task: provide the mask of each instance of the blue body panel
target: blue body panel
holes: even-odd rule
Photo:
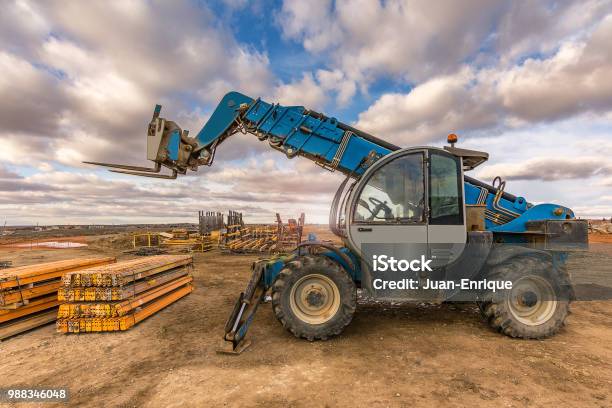
[[[351,276],[355,282],[361,281],[361,276],[360,263],[357,257],[347,248],[345,247],[339,249],[340,251],[348,256],[356,267],[351,269],[350,265],[347,265],[344,260],[332,251],[322,252],[321,255],[328,257],[343,267]],[[270,288],[277,276],[288,261],[289,259],[282,257],[269,260],[264,271],[263,280],[265,287]]]
[[[346,132],[339,128],[337,120],[333,118],[320,119],[305,113],[306,109],[301,106],[283,107],[279,105],[270,104],[260,100],[256,100],[246,113],[244,119],[250,123],[258,133],[281,141],[284,151],[291,151],[295,154],[309,156],[317,159],[330,165]],[[371,150],[383,156],[391,152],[388,149],[357,136],[353,136],[349,140],[344,153],[336,168],[345,173],[355,172],[356,176],[362,173],[363,169],[358,167],[364,157],[368,155]]]
[[[491,231],[500,233],[505,232],[519,233],[527,230],[526,223],[530,221],[552,219],[566,219],[569,215],[569,218],[573,218],[574,216],[572,211],[564,207],[553,204],[539,204],[528,209],[517,218],[507,223],[489,228]],[[564,210],[561,214],[557,215],[553,211],[558,208],[562,208]]]
[[[263,279],[265,287],[267,288],[271,287],[274,281],[286,263],[286,260],[283,258],[277,258],[269,261],[266,265],[264,272]]]
[[[207,122],[197,135],[196,138],[201,147],[206,147],[220,139],[232,124],[239,114],[238,109],[242,103],[251,104],[254,99],[237,92],[231,92],[225,95]]]

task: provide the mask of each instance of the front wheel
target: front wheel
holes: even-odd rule
[[[310,340],[325,340],[330,337],[340,334],[351,321],[356,308],[356,288],[352,279],[338,264],[323,256],[312,256],[308,255],[289,262],[276,278],[272,287],[272,304],[275,315],[284,327],[296,336]]]
[[[489,272],[487,278],[491,280],[512,281],[512,289],[495,293],[488,293],[483,296],[483,301],[479,302],[478,306],[491,327],[511,337],[534,339],[544,338],[554,335],[562,328],[569,313],[569,305],[572,292],[567,274],[564,267],[553,269],[552,263],[547,259],[529,256],[514,258],[492,268]]]

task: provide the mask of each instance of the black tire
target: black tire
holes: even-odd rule
[[[480,311],[491,327],[499,332],[511,337],[530,339],[539,339],[549,337],[555,334],[564,326],[565,320],[569,312],[569,306],[573,293],[568,273],[564,266],[554,268],[550,259],[534,256],[520,256],[506,261],[491,268],[485,277],[489,280],[504,280],[513,282],[513,289],[524,283],[533,287],[543,286],[544,290],[540,290],[541,300],[551,299],[548,303],[537,301],[537,296],[533,297],[532,293],[538,291],[525,291],[529,296],[525,302],[526,296],[516,296],[516,292],[504,291],[494,293],[490,292],[484,294],[478,304]],[[522,311],[527,317],[521,316]]]
[[[310,341],[319,340],[326,340],[341,333],[352,320],[356,307],[356,286],[347,272],[336,263],[324,256],[317,256],[307,255],[296,259],[287,263],[275,280],[272,287],[272,304],[274,313],[281,324],[296,337],[306,339]],[[327,313],[323,313],[318,317],[314,315],[308,322],[310,316],[303,313],[295,299],[305,294],[307,294],[305,302],[314,301],[316,307],[320,307],[317,302],[330,303],[330,309],[325,309]],[[323,290],[323,295],[318,291],[301,286],[319,279],[324,287],[329,287],[330,291]],[[310,303],[300,303],[304,306],[310,306]],[[312,319],[322,321],[315,324]]]

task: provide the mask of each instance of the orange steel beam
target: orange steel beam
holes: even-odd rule
[[[71,259],[53,262],[10,268],[4,270],[0,272],[0,290],[19,286],[60,277],[64,274],[92,266],[109,264],[115,262],[115,258],[109,257],[101,258]]]
[[[50,311],[30,317],[26,319],[15,321],[0,327],[0,340],[4,339],[46,324],[55,321],[57,317],[57,310],[50,310]]]
[[[44,303],[47,303],[54,300],[57,300],[57,293],[50,293],[52,294],[45,295],[41,297],[30,299],[27,303],[27,305],[23,305],[17,306],[19,303],[11,305],[4,307],[0,306],[0,316],[11,313],[15,310],[27,306],[29,307]]]
[[[187,295],[193,291],[193,286],[189,284],[153,302],[139,311],[134,314],[134,324],[138,323],[143,320],[162,309],[173,303],[183,297]]]
[[[65,286],[120,286],[130,282],[174,268],[192,263],[192,257],[189,255],[160,255],[149,257],[126,261],[94,268],[89,268],[85,270],[64,275],[63,281]]]
[[[27,305],[14,310],[11,310],[10,313],[2,314],[0,316],[0,323],[2,323],[44,310],[58,306],[61,302],[57,300],[56,296],[54,296],[53,299],[44,303],[30,304]]]
[[[150,291],[145,292],[138,298],[122,302],[118,307],[118,314],[121,315],[125,314],[129,311],[134,309],[180,287],[186,284],[190,284],[189,286],[192,287],[190,283],[194,280],[190,275],[170,282],[157,288],[155,288]]]
[[[33,298],[57,291],[62,284],[60,280],[50,282],[38,285],[33,287],[16,289],[8,292],[4,292],[0,294],[0,304],[4,306]]]

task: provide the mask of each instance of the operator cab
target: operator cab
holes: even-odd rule
[[[370,285],[375,278],[397,280],[398,274],[402,277],[422,279],[427,277],[428,271],[374,271],[373,257],[383,255],[406,261],[429,259],[432,267],[439,270],[456,261],[462,254],[468,241],[465,204],[463,171],[472,169],[487,160],[488,153],[456,148],[449,137],[450,146],[444,148],[424,147],[407,148],[392,153],[375,162],[363,175],[347,201],[348,246],[362,258],[362,286],[378,298],[402,298],[408,291],[378,291]]]

